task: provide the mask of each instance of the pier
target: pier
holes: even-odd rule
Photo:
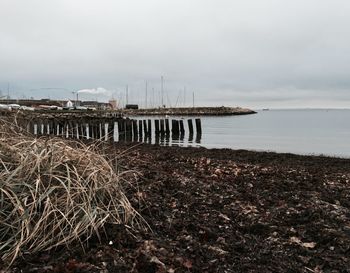
[[[29,133],[39,136],[52,136],[84,140],[91,140],[115,142],[123,141],[128,142],[163,143],[169,143],[170,141],[183,142],[186,134],[189,142],[195,141],[197,143],[201,142],[202,130],[201,119],[184,119],[160,118],[150,119],[134,118],[134,119],[123,117],[118,115],[102,117],[72,114],[70,115],[46,115],[20,116],[16,117],[16,122],[18,126]]]

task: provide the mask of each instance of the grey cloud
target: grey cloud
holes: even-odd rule
[[[248,107],[297,107],[301,105],[312,107],[345,107],[350,99],[348,70],[350,72],[350,31],[347,26],[350,22],[350,3],[344,0],[324,1],[310,0],[306,1],[256,0],[245,1],[213,0],[172,1],[168,0],[152,0],[148,1],[126,0],[119,1],[105,0],[53,0],[49,1],[39,0],[26,1],[4,0],[0,2],[0,89],[5,92],[9,81],[11,85],[11,96],[49,96],[53,98],[71,97],[71,91],[101,87],[111,90],[121,98],[126,84],[130,85],[131,99],[142,102],[145,80],[149,81],[149,87],[159,93],[161,74],[166,78],[166,93],[170,103],[175,104],[184,85],[188,88],[187,102],[195,91],[196,103],[206,105],[218,104],[232,105],[241,104]],[[55,86],[67,89],[59,91],[39,88]]]

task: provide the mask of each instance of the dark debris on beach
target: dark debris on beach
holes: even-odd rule
[[[106,236],[101,240],[91,240],[84,253],[79,247],[61,248],[48,252],[30,255],[25,253],[12,267],[11,272],[147,272],[151,273],[198,272],[350,272],[350,159],[345,159],[245,151],[241,150],[167,147],[144,145],[133,146],[124,144],[117,144],[114,150],[106,146],[108,157],[112,158],[123,178],[130,183],[126,190],[128,198],[150,226],[149,231],[134,232],[123,226],[106,226]]]

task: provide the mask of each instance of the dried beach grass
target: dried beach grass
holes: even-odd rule
[[[48,250],[61,245],[68,245],[74,241],[79,241],[83,247],[85,241],[93,235],[99,235],[105,223],[126,224],[133,227],[142,223],[141,218],[132,207],[123,192],[119,177],[105,158],[94,150],[94,146],[88,146],[81,143],[64,140],[58,138],[38,139],[19,133],[14,123],[1,120],[0,127],[0,258],[10,265],[21,253],[32,253],[44,250]]]

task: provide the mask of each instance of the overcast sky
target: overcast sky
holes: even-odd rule
[[[193,92],[196,105],[212,105],[241,106],[253,108],[314,107],[350,107],[350,0],[171,0],[124,0],[0,0],[0,90],[6,95],[9,82],[11,97],[45,97],[64,99],[73,97],[72,90],[93,89],[90,94],[82,92],[79,98],[105,100],[112,96],[125,102],[125,86],[129,85],[129,103],[145,104],[145,81],[148,81],[148,106],[159,104],[160,76],[164,76],[164,101],[171,106],[192,105]]]

